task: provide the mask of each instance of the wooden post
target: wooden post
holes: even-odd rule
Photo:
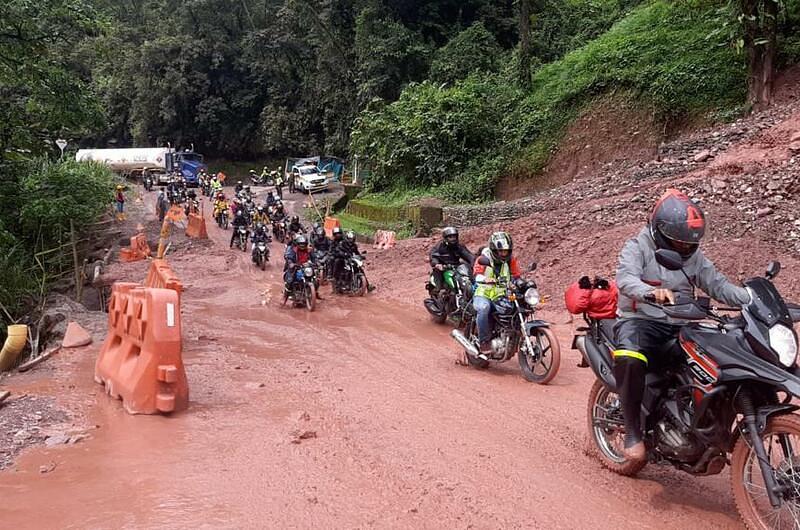
[[[79,267],[77,248],[77,238],[75,232],[73,219],[70,219],[70,233],[74,267],[75,271],[76,293],[76,301],[80,303],[82,277]]]

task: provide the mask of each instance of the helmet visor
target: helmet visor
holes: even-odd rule
[[[693,245],[698,245],[705,233],[705,224],[701,218],[698,223],[691,220],[676,222],[660,221],[656,227],[664,237],[675,242]]]

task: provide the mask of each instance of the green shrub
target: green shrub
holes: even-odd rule
[[[490,198],[497,179],[507,171],[535,173],[544,166],[568,124],[595,96],[613,91],[625,91],[663,118],[735,108],[745,99],[745,69],[742,56],[737,56],[723,33],[714,31],[719,25],[718,3],[711,0],[668,1],[654,0],[633,9],[629,15],[591,42],[535,72],[531,92],[525,95],[516,88],[507,68],[502,75],[473,75],[444,89],[429,81],[407,87],[395,103],[368,108],[358,117],[352,136],[352,151],[372,162],[373,171],[366,185],[373,190],[426,187],[433,193],[459,202]],[[623,1],[618,9],[627,9]]]
[[[430,79],[437,83],[453,83],[475,73],[496,71],[502,51],[495,38],[485,27],[482,23],[478,22],[457,35],[444,46],[436,51],[430,70]]]

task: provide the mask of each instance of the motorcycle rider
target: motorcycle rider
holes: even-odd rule
[[[219,191],[215,196],[214,207],[214,219],[217,219],[218,215],[222,212],[228,209],[228,204],[225,196],[223,192]]]
[[[291,217],[287,230],[291,237],[294,237],[294,235],[304,233],[305,229],[300,222],[299,216],[295,215]]]
[[[238,180],[234,188],[234,194],[238,197],[240,193],[244,188],[244,186],[241,180]]]
[[[459,235],[458,230],[454,227],[450,226],[445,228],[442,232],[442,241],[430,250],[430,262],[433,269],[432,273],[434,280],[435,287],[437,292],[444,288],[444,279],[443,272],[446,265],[458,266],[462,261],[466,263],[472,268],[476,257],[463,245],[459,243]]]
[[[232,248],[238,236],[238,228],[242,226],[246,228],[248,227],[248,219],[241,208],[236,211],[236,212],[231,223],[233,228],[230,243],[230,248]]]
[[[218,193],[222,192],[223,187],[217,175],[214,175],[211,180],[210,187],[212,196],[216,196]]]
[[[333,230],[334,239],[332,245],[331,251],[334,257],[333,274],[336,285],[340,283],[346,260],[353,256],[363,257],[358,247],[355,236],[354,231],[348,231],[342,238],[342,229],[336,226]]]
[[[280,173],[281,172],[277,171],[274,177],[275,189],[279,198],[282,199],[283,187],[283,178]]]
[[[752,300],[748,291],[729,282],[699,250],[699,245],[704,234],[706,223],[702,210],[682,192],[669,188],[654,206],[647,225],[633,238],[626,242],[620,254],[616,277],[619,292],[618,313],[619,319],[615,326],[614,374],[623,411],[625,425],[624,456],[631,461],[643,461],[646,457],[646,449],[642,439],[641,408],[647,370],[656,371],[684,321],[667,316],[662,309],[646,302],[646,298],[651,294],[657,304],[674,304],[677,293],[692,296],[693,290],[687,276],[701,289],[713,298],[732,306],[746,305]],[[656,262],[655,252],[658,248],[677,251],[683,260],[683,272],[666,270]]]
[[[513,250],[513,242],[511,237],[507,232],[499,231],[492,234],[489,239],[489,245],[481,253],[474,262],[473,270],[478,286],[475,291],[472,302],[474,308],[477,314],[476,320],[480,345],[480,352],[482,360],[488,360],[488,355],[492,351],[490,342],[492,329],[490,317],[493,310],[495,301],[506,295],[507,287],[503,285],[520,278],[521,270],[516,258],[512,256]]]
[[[251,182],[260,182],[260,180],[255,170],[254,169],[250,169],[249,172],[249,177],[251,180]]]
[[[262,223],[256,223],[251,240],[253,244],[252,249],[252,259],[255,264],[256,260],[256,256],[258,251],[257,246],[259,242],[263,242],[268,245],[271,241],[271,237],[268,230],[266,225]]]
[[[298,234],[293,240],[291,245],[287,245],[284,255],[285,262],[284,267],[285,294],[291,292],[291,287],[294,280],[294,276],[298,266],[302,266],[311,261],[312,258],[307,239],[304,235]]]
[[[268,216],[263,206],[258,206],[253,216],[253,223],[256,224],[260,223],[265,224],[269,222]]]
[[[331,240],[327,236],[323,227],[318,226],[314,231],[312,235],[312,245],[314,248],[316,250],[323,253],[328,253],[331,248]]]

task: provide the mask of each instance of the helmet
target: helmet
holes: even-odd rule
[[[264,210],[264,207],[262,206],[258,206],[257,209],[258,212],[262,214],[263,214]]]
[[[320,224],[319,222],[314,222],[312,226],[312,227],[315,231],[322,226]]]
[[[217,199],[222,200],[226,199],[225,198],[225,196],[223,192],[218,192],[217,197]]]
[[[454,227],[450,226],[445,228],[442,232],[442,236],[447,246],[458,245],[459,235],[458,230]]]
[[[242,185],[242,181],[240,180],[238,181],[237,182],[237,186]]]
[[[302,249],[306,249],[308,246],[308,241],[307,239],[304,235],[300,234],[295,237],[294,242],[294,243],[298,248]]]
[[[649,218],[649,224],[650,232],[658,248],[677,251],[684,259],[690,258],[696,251],[705,231],[705,217],[701,209],[685,194],[675,189],[668,189],[656,204]]]
[[[249,173],[254,174],[257,172],[253,169],[251,169],[250,168]]]
[[[325,236],[325,231],[323,227],[322,226],[318,226],[315,228],[315,232],[317,236],[321,237]]]
[[[125,188],[121,185],[117,185],[116,188],[116,190],[122,190]]]
[[[245,184],[244,189],[249,192],[251,190],[251,186],[250,185],[246,185]]]
[[[295,215],[291,217],[291,223],[299,223],[299,216]]]
[[[236,216],[238,217],[243,216],[243,211],[242,209],[238,209],[236,212]]]
[[[267,166],[263,166],[263,169],[261,170],[266,170],[269,168]]]
[[[513,244],[511,236],[505,232],[494,232],[489,239],[489,248],[493,259],[497,261],[503,261],[507,262],[510,260],[513,249]],[[501,255],[502,251],[505,255]]]
[[[341,228],[337,226],[332,229],[332,235],[334,239],[341,240],[343,235],[343,232]]]
[[[346,241],[350,242],[354,242],[355,240],[355,235],[353,231],[351,230],[349,230],[345,235],[345,237]]]

